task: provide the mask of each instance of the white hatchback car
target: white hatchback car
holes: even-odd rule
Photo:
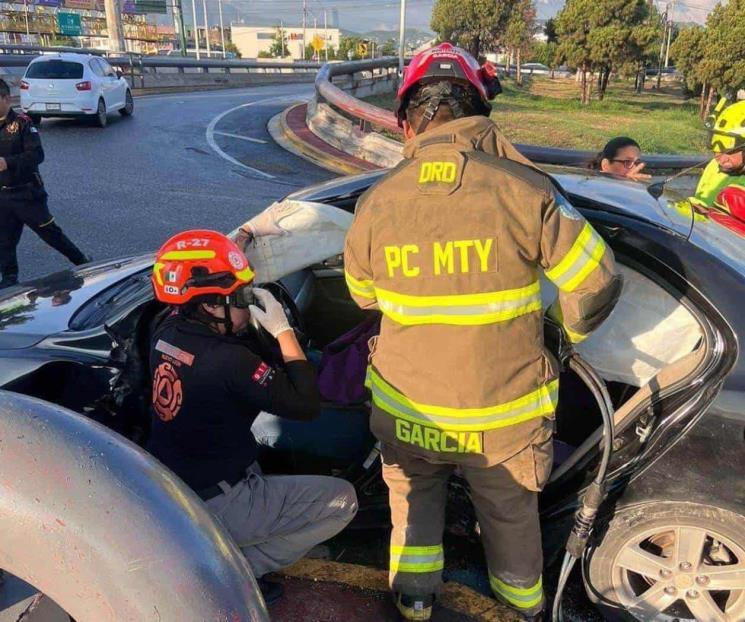
[[[90,116],[99,127],[106,126],[108,112],[118,111],[125,116],[132,115],[134,106],[128,83],[103,57],[71,53],[53,53],[40,56],[31,61],[20,84],[21,108],[37,123],[44,117]]]

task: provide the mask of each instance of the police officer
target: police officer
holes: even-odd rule
[[[152,280],[157,299],[172,306],[172,313],[156,328],[151,344],[150,364],[153,375],[152,431],[146,448],[190,486],[225,525],[248,560],[269,603],[279,597],[279,585],[262,580],[263,575],[295,562],[314,546],[341,531],[353,518],[357,508],[355,490],[346,480],[319,476],[264,476],[257,464],[257,444],[250,427],[261,410],[291,419],[309,421],[318,415],[320,407],[315,371],[299,345],[281,305],[264,289],[251,290],[254,273],[238,247],[223,235],[212,231],[197,230],[180,233],[166,242],[157,254]],[[267,363],[256,353],[260,350],[245,330],[252,316],[277,342],[285,363],[283,370]]]
[[[77,265],[90,261],[63,232],[55,222],[47,207],[47,195],[37,168],[44,159],[44,154],[37,129],[27,115],[17,113],[11,108],[10,91],[6,82],[0,78],[0,270],[2,277],[0,288],[17,284],[19,270],[16,252],[24,224],[31,228],[41,239]]]
[[[543,344],[543,309],[538,274],[541,270],[559,290],[552,312],[575,342],[584,338],[609,315],[622,288],[610,248],[544,174],[528,165],[499,155],[496,145],[505,141],[489,118],[489,96],[494,93],[493,68],[481,67],[470,54],[445,42],[413,58],[398,93],[397,113],[405,135],[404,161],[360,198],[346,241],[344,257],[347,285],[355,301],[363,308],[379,308],[383,314],[380,336],[372,346],[368,381],[373,401],[371,428],[382,444],[383,472],[389,491],[393,526],[390,551],[390,578],[397,608],[406,620],[429,620],[444,565],[442,538],[448,477],[458,468],[469,484],[487,558],[490,583],[495,595],[528,619],[539,619],[544,606],[538,496],[552,468],[552,436],[558,393],[557,371]]]

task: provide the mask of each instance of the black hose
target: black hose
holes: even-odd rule
[[[559,575],[552,611],[552,622],[563,622],[562,600],[565,587],[576,561],[583,555],[599,509],[605,498],[605,482],[612,454],[614,437],[614,407],[604,382],[598,375],[577,353],[573,352],[569,359],[569,366],[589,388],[598,404],[603,421],[602,455],[597,474],[585,493],[580,507],[575,516],[575,521],[566,546],[566,551]]]

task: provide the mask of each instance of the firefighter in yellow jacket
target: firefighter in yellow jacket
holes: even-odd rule
[[[539,620],[543,609],[542,552],[537,499],[551,471],[553,419],[559,390],[555,363],[543,348],[543,314],[539,277],[540,270],[559,288],[555,313],[573,340],[580,340],[607,318],[622,288],[610,248],[543,173],[527,165],[478,148],[485,142],[494,148],[499,131],[487,118],[494,74],[461,49],[443,43],[414,58],[399,90],[398,109],[406,137],[405,159],[360,199],[345,246],[345,272],[350,292],[359,306],[383,311],[381,333],[372,347],[368,381],[373,400],[371,427],[382,443],[384,475],[390,491],[393,527],[390,554],[391,584],[399,611],[407,620],[428,620],[444,566],[442,541],[447,480],[457,467],[469,483],[488,562],[491,585],[495,595],[529,619]]]

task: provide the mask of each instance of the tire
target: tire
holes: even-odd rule
[[[101,128],[105,128],[107,124],[107,115],[106,106],[103,98],[100,98],[98,102],[97,111],[94,117],[94,123],[97,127]]]
[[[674,622],[725,622],[745,620],[745,517],[716,507],[684,503],[657,503],[638,506],[620,513],[608,524],[601,543],[589,551],[583,568],[587,594],[609,620]]]
[[[134,105],[133,98],[130,91],[127,89],[125,99],[125,104],[124,108],[120,109],[119,112],[122,116],[127,117],[132,116],[134,109]]]
[[[36,114],[29,114],[29,118],[30,118],[34,126],[38,127],[40,126],[42,122],[42,118],[40,115]]]

